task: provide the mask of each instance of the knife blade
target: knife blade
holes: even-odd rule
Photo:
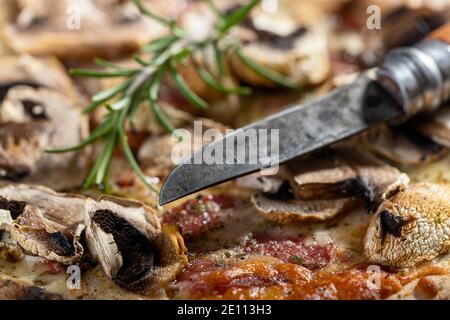
[[[337,142],[362,132],[382,122],[398,120],[425,111],[432,111],[450,97],[450,42],[442,41],[442,36],[437,40],[427,40],[414,47],[397,50],[388,55],[384,64],[376,70],[376,77],[371,76],[372,72],[366,72],[351,84],[340,87],[329,94],[317,100],[294,106],[260,121],[249,125],[203,147],[179,163],[166,179],[161,190],[159,202],[162,205],[214,185],[273,166]],[[216,154],[222,155],[222,161],[197,161]],[[260,141],[278,148],[264,147],[274,152],[259,152]],[[268,140],[267,131],[274,131],[278,134]],[[447,24],[445,34],[450,34],[450,24]]]
[[[368,75],[363,75],[353,83],[345,86],[318,100],[295,106],[258,122],[247,126],[231,134],[225,136],[223,140],[217,141],[203,147],[182,161],[168,176],[161,191],[160,200],[161,205],[173,201],[186,195],[240,176],[247,174],[278,164],[349,137],[365,130],[380,122],[397,118],[403,114],[402,110],[396,100],[380,87]],[[266,152],[258,152],[251,156],[251,145],[244,139],[239,139],[238,136],[251,136],[248,132],[254,132],[257,136],[262,130],[278,130],[278,155],[273,154],[268,161]],[[235,155],[232,155],[233,163],[215,163],[209,164],[201,163],[195,164],[193,159],[202,159],[204,154],[209,154],[218,148],[222,149],[224,154],[236,153],[238,149],[245,150],[246,158],[244,162],[238,162]],[[247,160],[253,157],[257,159],[251,163]]]

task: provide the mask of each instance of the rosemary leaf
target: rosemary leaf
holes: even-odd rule
[[[225,18],[218,28],[219,30],[222,34],[226,32],[231,28],[236,25],[237,25],[245,19],[253,8],[258,4],[259,4],[261,0],[251,0],[250,2],[245,5],[242,6],[229,16]]]
[[[213,45],[214,48],[215,58],[218,68],[220,76],[223,77],[227,74],[227,69],[223,53],[222,52],[219,47],[219,45],[216,41]]]
[[[164,37],[160,38],[159,38],[152,41],[147,45],[142,48],[141,50],[146,53],[153,52],[157,52],[162,51],[166,49],[178,39],[178,37],[172,35]]]
[[[129,77],[133,75],[139,71],[140,70],[112,70],[106,71],[102,70],[80,69],[70,69],[70,74],[74,76],[89,77],[97,78],[118,77]]]
[[[212,12],[213,11],[219,18],[223,18],[224,16],[217,6],[214,4],[212,0],[203,0],[208,6]]]
[[[200,98],[196,93],[192,91],[186,83],[181,74],[177,72],[175,68],[171,67],[171,73],[177,87],[185,98],[193,105],[198,108],[201,109],[207,109],[208,106],[207,102]]]
[[[135,55],[134,54],[133,59],[142,66],[145,67],[151,64],[149,63],[151,62],[146,61],[141,57],[139,55]]]
[[[294,89],[298,88],[297,84],[291,79],[285,76],[271,70],[266,69],[257,62],[251,58],[242,53],[240,49],[237,49],[236,52],[237,55],[242,62],[255,72],[261,76],[282,86],[289,88]]]
[[[106,184],[107,175],[110,164],[112,157],[113,152],[116,145],[117,136],[118,135],[114,134],[109,137],[99,158],[100,162],[95,175],[95,182],[97,185]]]
[[[141,13],[160,23],[169,27],[172,27],[172,22],[165,19],[153,13],[146,8],[144,6],[141,2],[140,0],[133,0],[134,4],[137,6]]]
[[[118,85],[111,88],[105,90],[96,94],[92,97],[92,101],[95,102],[102,102],[110,99],[119,93],[127,89],[131,82],[132,82],[132,78],[131,78]]]
[[[140,168],[132,152],[128,142],[128,138],[124,132],[122,128],[120,128],[119,131],[119,135],[120,141],[122,145],[125,156],[127,159],[132,169],[146,186],[151,190],[157,194],[159,194],[159,191],[153,186],[149,184],[145,175]]]
[[[87,107],[82,110],[83,115],[84,114],[88,114],[92,112],[98,108],[98,107],[102,105],[103,101],[98,101],[100,102],[93,102]]]
[[[116,111],[121,110],[129,106],[131,102],[131,97],[126,95],[127,96],[122,97],[119,101],[115,102],[111,107],[112,110]]]
[[[94,130],[87,138],[77,145],[71,147],[60,149],[49,149],[44,152],[51,153],[62,153],[76,151],[81,149],[97,140],[102,137],[108,134],[114,127],[114,119],[113,117],[109,117],[109,118]]]
[[[100,58],[95,58],[93,62],[99,66],[101,66],[107,68],[118,69],[122,69],[122,67],[118,66],[118,65]]]
[[[227,87],[222,84],[213,77],[209,71],[204,68],[200,66],[199,65],[196,69],[199,75],[206,84],[207,84],[214,89],[220,92],[227,93],[232,93],[242,95],[246,95],[251,94],[252,91],[251,88],[245,87]]]

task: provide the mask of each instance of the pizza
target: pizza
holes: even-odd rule
[[[383,124],[359,135],[281,165],[276,174],[255,173],[200,192],[162,207],[158,205],[158,197],[127,164],[127,154],[122,148],[111,152],[108,187],[80,188],[102,151],[98,144],[64,153],[48,153],[48,149],[61,149],[82,143],[105,120],[107,108],[83,113],[90,96],[121,84],[117,78],[81,79],[68,74],[68,67],[92,66],[92,57],[112,58],[117,68],[137,68],[138,63],[130,57],[137,48],[163,35],[163,28],[142,17],[130,1],[107,0],[69,1],[89,8],[81,11],[83,27],[75,32],[65,28],[67,1],[2,0],[1,6],[0,82],[0,299],[215,299],[238,300],[432,300],[449,300],[450,292],[450,113],[446,107],[431,115],[395,125]],[[212,90],[195,71],[195,64],[185,63],[177,69],[195,93],[210,104],[209,111],[195,111],[172,81],[162,82],[159,101],[174,126],[193,133],[195,121],[202,121],[203,127],[223,133],[276,112],[296,101],[312,99],[353,80],[358,73],[378,63],[389,49],[417,42],[427,31],[412,28],[414,21],[426,21],[428,32],[449,21],[450,6],[423,1],[413,7],[407,0],[398,8],[389,1],[374,1],[381,7],[386,28],[369,33],[365,28],[367,0],[279,2],[277,8],[258,6],[231,34],[242,40],[244,53],[269,70],[289,76],[304,89],[300,92],[278,88],[277,84],[248,67],[233,53],[226,57],[229,71],[224,80],[229,85],[248,84],[254,93],[243,97]],[[147,180],[158,188],[174,167],[172,153],[178,142],[162,129],[145,98],[132,126],[125,133],[132,151]],[[158,1],[144,0],[144,5],[200,37],[215,18],[204,2],[189,0]],[[220,10],[230,15],[242,6],[243,0],[218,1]],[[211,141],[204,137],[191,150]]]

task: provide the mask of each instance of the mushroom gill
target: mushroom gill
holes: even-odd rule
[[[79,241],[81,233],[84,229],[83,222],[85,198],[78,196],[59,194],[45,187],[35,187],[23,185],[10,185],[0,189],[0,203],[1,209],[9,212],[13,221],[10,227],[11,236],[20,246],[26,252],[65,264],[72,264],[79,260],[83,253],[83,248]]]
[[[387,199],[382,203],[373,217],[364,238],[364,253],[369,262],[396,267],[412,267],[423,261],[429,261],[447,252],[450,247],[450,186],[446,184],[419,183],[410,185],[404,190]]]
[[[176,277],[177,273],[181,270],[187,261],[183,239],[176,230],[170,227],[162,227],[151,208],[143,204],[111,197],[102,197],[98,201],[88,200],[86,206],[85,218],[86,230],[86,241],[92,255],[100,264],[106,275],[121,286],[130,290],[144,294],[154,292],[162,288]]]
[[[87,119],[81,115],[78,109],[71,100],[52,90],[45,88],[36,88],[20,85],[9,89],[1,105],[0,118],[0,177],[6,180],[45,185],[57,190],[66,190],[77,187],[81,184],[86,168],[86,151],[75,152],[60,154],[48,154],[44,150],[69,147],[78,144],[85,137],[87,130]]]

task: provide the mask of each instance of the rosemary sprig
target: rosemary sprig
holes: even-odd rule
[[[100,78],[125,78],[120,84],[96,94],[91,98],[92,102],[83,112],[89,113],[102,106],[106,108],[108,112],[103,121],[87,138],[78,145],[67,148],[47,151],[53,153],[59,153],[76,151],[96,142],[103,141],[103,146],[84,184],[85,189],[96,185],[104,189],[108,187],[108,172],[114,150],[120,145],[128,162],[139,178],[154,192],[159,192],[148,183],[136,160],[130,147],[125,129],[128,123],[133,123],[135,113],[143,100],[149,101],[151,110],[162,127],[172,134],[175,129],[165,114],[158,101],[159,91],[163,80],[166,75],[170,75],[181,94],[194,106],[201,109],[206,109],[209,105],[190,88],[181,74],[177,70],[178,65],[188,60],[192,62],[198,74],[205,83],[212,88],[223,93],[244,94],[250,94],[252,89],[245,87],[227,87],[222,81],[229,72],[226,61],[226,55],[230,50],[234,51],[243,63],[260,75],[280,85],[291,88],[295,85],[290,79],[266,69],[244,54],[240,49],[239,41],[228,36],[230,30],[244,20],[252,10],[261,0],[251,0],[227,16],[222,13],[211,0],[203,0],[216,15],[217,21],[214,30],[205,40],[194,40],[186,31],[179,28],[174,20],[168,20],[152,12],[142,4],[140,0],[132,0],[142,14],[160,23],[168,29],[168,35],[154,40],[142,48],[143,53],[150,54],[150,59],[139,56],[133,57],[141,67],[133,69],[127,69],[101,59],[96,59],[95,63],[104,69],[99,70],[71,69],[71,75],[78,76]],[[218,75],[213,74],[207,67],[194,58],[194,53],[204,53],[208,49],[213,49]]]

